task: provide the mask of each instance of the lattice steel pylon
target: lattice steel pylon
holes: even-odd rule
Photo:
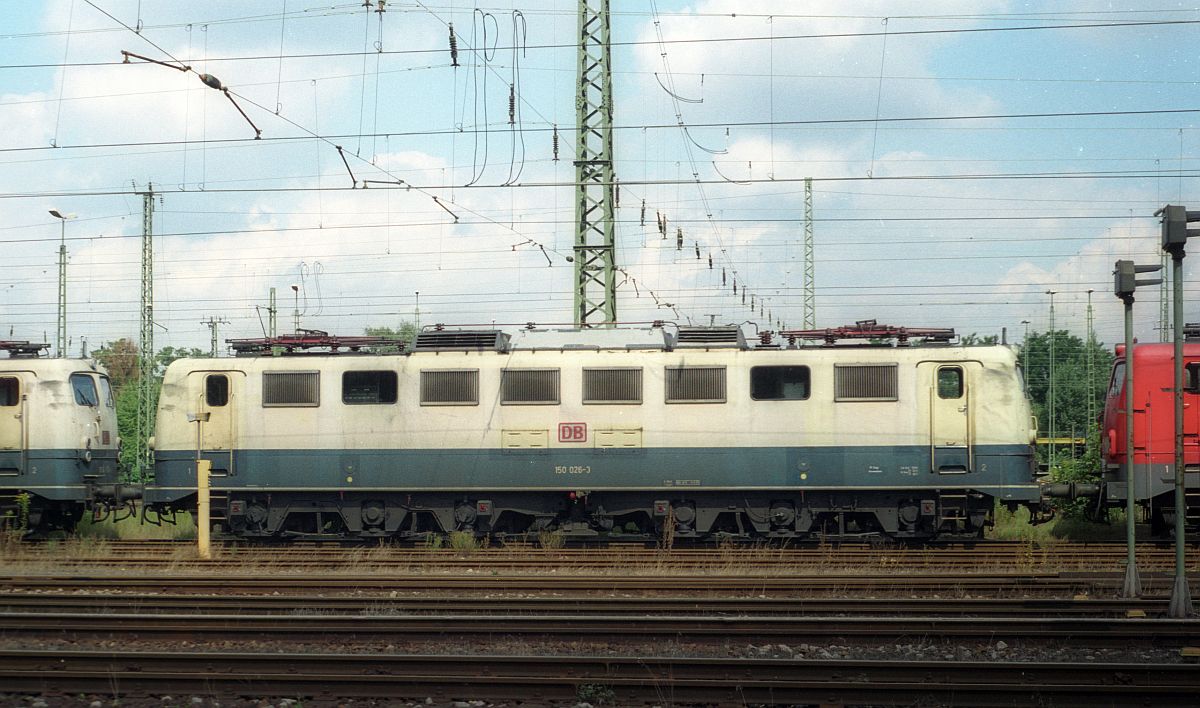
[[[805,178],[804,207],[805,218],[804,227],[803,298],[803,329],[810,330],[816,328],[814,245],[813,204],[812,178]]]
[[[575,235],[574,254],[575,270],[574,320],[577,327],[616,323],[615,209],[613,155],[613,112],[610,35],[610,0],[579,0],[578,92],[576,96],[577,113]]]
[[[153,477],[153,460],[148,442],[154,427],[155,390],[154,369],[155,360],[153,337],[154,333],[153,306],[153,203],[154,195],[152,185],[148,185],[148,190],[140,194],[143,198],[143,225],[141,267],[141,325],[139,342],[137,418],[136,436],[134,442],[135,448],[136,474],[139,480],[148,481]]]

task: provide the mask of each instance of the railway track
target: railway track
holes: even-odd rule
[[[681,641],[695,644],[722,645],[735,641],[799,643],[817,641],[888,642],[917,638],[979,642],[996,640],[1070,643],[1074,646],[1119,647],[1139,644],[1171,647],[1200,646],[1200,621],[1152,618],[1067,617],[809,616],[781,615],[732,616],[603,614],[570,615],[514,614],[300,615],[196,614],[61,612],[0,612],[0,636],[51,638],[70,640],[101,639],[126,643],[141,641],[237,641],[322,642],[333,636],[345,641],[437,641],[465,647],[484,638],[518,638],[524,641],[565,641],[640,642]]]
[[[355,594],[382,597],[442,593],[459,597],[519,593],[539,595],[558,593],[597,595],[620,593],[655,594],[687,592],[717,596],[812,597],[824,592],[856,595],[913,593],[925,596],[1029,594],[1064,596],[1107,593],[1122,587],[1122,572],[993,573],[855,574],[820,573],[811,575],[686,573],[643,575],[631,574],[547,574],[543,575],[475,573],[464,574],[396,573],[381,568],[371,573],[339,573],[283,572],[255,575],[244,572],[188,574],[162,572],[131,575],[110,570],[104,573],[64,574],[58,572],[0,575],[0,592],[49,591],[84,593],[200,593],[238,596],[270,594],[338,595]],[[1142,578],[1145,594],[1168,593],[1173,576],[1166,572],[1144,572]]]
[[[1165,616],[1168,603],[1165,598],[1151,599],[905,598],[819,598],[641,597],[575,597],[552,596],[469,599],[447,596],[395,598],[295,595],[176,595],[144,594],[128,595],[12,592],[0,594],[0,612],[71,613],[207,614],[294,615],[308,613],[323,615],[393,615],[446,613],[479,614],[538,614],[584,616],[614,614],[640,615],[683,614],[738,616],[797,616],[830,615],[882,616],[1053,617],[1076,616],[1125,617],[1140,613],[1146,616]]]
[[[1108,704],[1194,705],[1200,682],[1196,666],[1098,663],[964,662],[694,658],[642,656],[553,656],[380,654],[75,651],[0,651],[0,683],[11,692],[199,695],[308,698],[345,697],[472,699],[542,701],[575,701],[585,696],[601,696],[618,705],[653,702],[714,704],[843,702],[877,704],[1030,705],[1085,706]]]
[[[866,546],[820,546],[773,549],[682,549],[667,551],[639,547],[570,549],[490,548],[468,550],[316,545],[269,547],[254,545],[217,545],[211,559],[200,559],[191,543],[169,542],[125,542],[90,546],[41,544],[9,555],[9,564],[47,565],[82,572],[101,566],[143,570],[170,569],[181,572],[191,568],[204,570],[247,567],[303,569],[383,567],[405,571],[450,572],[538,573],[543,572],[577,573],[614,572],[670,573],[706,570],[722,572],[796,574],[851,568],[905,571],[1033,568],[1080,570],[1121,567],[1126,553],[1122,544],[1064,544],[1047,548],[1004,542],[928,547],[879,549]],[[1145,570],[1165,570],[1174,566],[1174,552],[1169,546],[1147,544],[1138,549],[1138,566]],[[1200,547],[1188,555],[1192,570],[1200,570]]]

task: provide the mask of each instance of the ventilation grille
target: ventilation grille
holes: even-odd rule
[[[263,372],[263,394],[262,403],[264,407],[314,407],[319,405],[319,372]]]
[[[502,373],[501,392],[501,404],[559,404],[559,369],[504,369]]]
[[[640,404],[642,400],[642,370],[638,368],[584,368],[583,373],[583,404]]]
[[[469,351],[506,351],[509,340],[509,335],[500,331],[488,330],[434,331],[423,331],[416,336],[414,351],[444,351],[448,350]]]
[[[479,370],[431,370],[420,372],[421,380],[421,405],[477,405],[479,401]]]
[[[722,367],[667,367],[665,373],[666,403],[723,403],[726,399],[726,369]]]
[[[675,338],[675,347],[680,348],[732,348],[747,349],[748,347],[740,327],[736,326],[726,327],[680,327]]]
[[[835,365],[835,401],[894,401],[898,399],[898,364]]]

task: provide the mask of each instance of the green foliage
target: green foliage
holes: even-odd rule
[[[616,695],[611,687],[601,684],[582,684],[577,687],[577,691],[576,695],[578,700],[596,705],[616,704]]]
[[[961,337],[959,341],[962,346],[984,346],[995,345],[999,343],[999,338],[996,334],[980,336],[976,333],[972,333]]]
[[[393,353],[401,351],[415,339],[417,332],[416,326],[412,322],[404,321],[395,329],[384,326],[367,326],[364,331],[365,336],[380,337],[396,340],[396,344],[371,347],[367,349],[373,353]]]
[[[469,552],[480,549],[480,543],[473,532],[467,531],[454,531],[449,534],[449,539],[450,547],[456,551]]]
[[[145,481],[135,478],[136,472],[138,435],[137,420],[139,361],[140,353],[137,344],[127,338],[120,338],[93,351],[93,356],[107,369],[114,388],[119,437],[123,442],[119,461],[123,479],[130,481]],[[151,384],[151,409],[156,409],[163,374],[171,362],[181,358],[205,358],[209,354],[201,349],[167,346],[158,351],[154,358],[154,378]]]
[[[1098,478],[1101,468],[1098,424],[1094,417],[1089,420],[1089,411],[1096,417],[1102,413],[1105,394],[1113,361],[1113,354],[1096,341],[1086,342],[1064,330],[1031,334],[1023,346],[1020,357],[1035,416],[1039,420],[1040,436],[1069,437],[1084,437],[1087,441],[1082,453],[1073,446],[1057,446],[1051,460],[1049,447],[1038,451],[1049,466],[1052,480],[1058,482],[1093,481]],[[1085,500],[1055,502],[1062,519],[1084,519],[1089,511],[1089,502]],[[1053,343],[1054,430],[1050,430],[1051,350]],[[1090,381],[1088,371],[1089,357],[1092,363]]]
[[[101,363],[108,372],[113,388],[118,391],[128,383],[136,380],[138,373],[138,346],[128,338],[122,338],[113,342],[109,342],[92,352],[92,357]]]
[[[1043,434],[1049,435],[1049,407],[1051,359],[1051,341],[1054,349],[1053,370],[1055,421],[1055,435],[1086,437],[1097,427],[1096,420],[1088,420],[1088,400],[1090,396],[1097,413],[1101,410],[1114,355],[1097,342],[1086,342],[1065,330],[1057,330],[1053,333],[1033,333],[1023,345],[1020,356],[1028,390]],[[1088,381],[1088,363],[1089,353],[1093,360],[1092,381]]]

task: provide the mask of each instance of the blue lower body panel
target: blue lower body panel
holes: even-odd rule
[[[56,501],[83,501],[89,499],[89,486],[117,483],[118,478],[118,464],[116,449],[91,450],[89,462],[80,451],[71,449],[37,449],[25,451],[0,451],[0,495],[26,492],[33,496]]]
[[[844,491],[973,490],[1003,501],[1032,502],[1041,496],[1034,479],[1033,450],[1027,445],[976,446],[970,470],[952,474],[933,471],[928,446],[698,448],[439,450],[247,450],[207,452],[202,456],[212,461],[214,490],[288,490],[358,492],[389,491],[481,491],[730,490],[785,490],[790,493]],[[195,493],[195,451],[160,451],[156,454],[155,483],[145,491],[147,503],[169,502]]]

